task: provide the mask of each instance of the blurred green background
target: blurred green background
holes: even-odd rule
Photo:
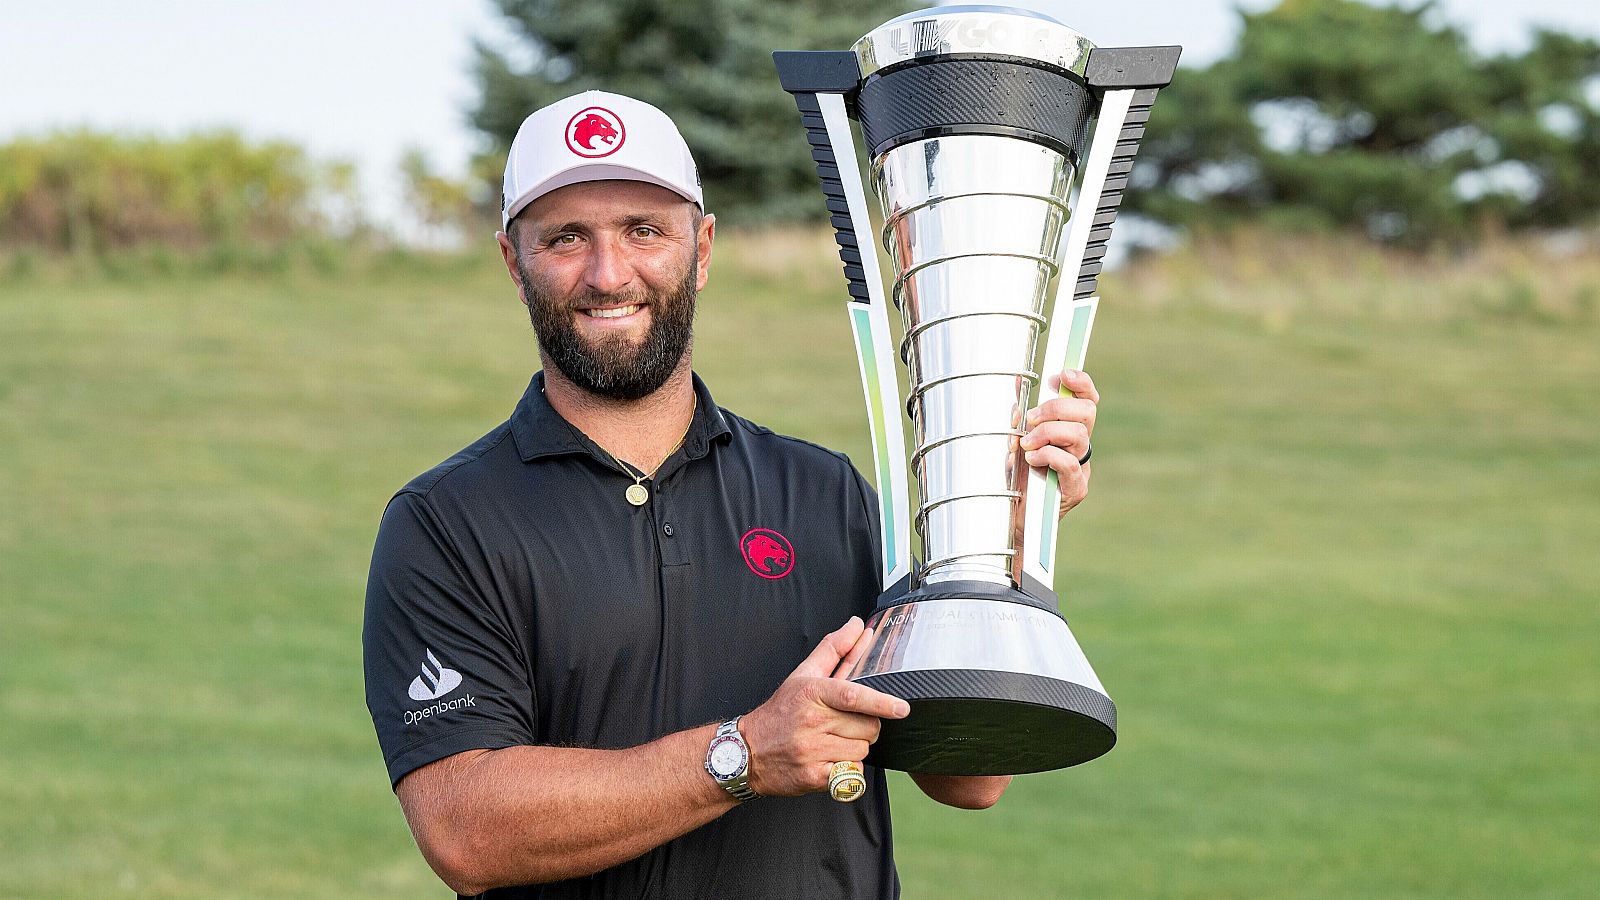
[[[1422,236],[1318,219],[1286,200],[1254,213],[1220,191],[1213,212],[1108,275],[1088,366],[1102,392],[1093,494],[1064,527],[1062,604],[1122,712],[1119,747],[1082,768],[1020,778],[998,808],[977,814],[936,807],[901,779],[893,782],[897,854],[907,897],[1591,898],[1600,879],[1600,415],[1600,255],[1591,205],[1558,222],[1479,203]],[[482,226],[462,249],[416,248],[327,212],[351,190],[349,169],[286,146],[209,133],[172,141],[85,133],[13,140],[0,155],[0,859],[0,897],[385,897],[446,895],[414,848],[385,776],[361,693],[359,627],[368,556],[383,503],[397,487],[503,420],[538,364],[533,335]],[[868,461],[866,431],[831,236],[811,226],[747,226],[722,233],[697,324],[696,363],[722,405]],[[439,228],[472,218],[476,188],[411,162],[413,201],[432,190]],[[127,203],[127,181],[167,186]]]
[[[1596,455],[1600,262],[1505,246],[1472,261],[1398,259],[1350,244],[1243,243],[1178,252],[1109,277],[1089,366],[1104,394],[1093,495],[1067,522],[1060,590],[1081,639],[1124,712],[1118,749],[1082,769],[1021,778],[1001,806],[980,814],[936,808],[896,783],[896,842],[908,896],[1264,897],[1590,897],[1600,862],[1600,679],[1596,675],[1600,457]],[[437,896],[441,891],[412,845],[384,775],[360,690],[359,623],[368,552],[383,502],[400,484],[504,419],[537,362],[523,310],[488,252],[457,262],[390,259],[354,273],[63,279],[8,283],[0,312],[1,579],[7,651],[0,655],[0,896]],[[726,407],[868,459],[852,356],[826,235],[729,236],[701,305],[696,364]]]

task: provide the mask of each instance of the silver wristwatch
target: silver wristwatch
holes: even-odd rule
[[[709,745],[704,768],[718,784],[737,800],[744,801],[758,796],[749,785],[749,748],[738,728],[739,718],[721,724]]]

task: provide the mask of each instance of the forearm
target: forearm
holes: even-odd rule
[[[418,770],[401,783],[399,793],[418,843],[433,868],[451,887],[468,896],[498,886],[540,883],[588,875],[630,859],[715,819],[736,804],[702,769],[703,758],[716,726],[706,726],[666,736],[649,744],[623,750],[596,750],[526,746],[459,755],[436,763],[443,771]]]
[[[911,773],[913,780],[926,795],[943,804],[966,809],[984,809],[994,805],[1002,795],[1011,781],[1012,776],[954,776]]]

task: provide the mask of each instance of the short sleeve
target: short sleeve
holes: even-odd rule
[[[419,766],[468,750],[534,744],[533,691],[526,660],[511,629],[480,590],[440,520],[422,496],[407,492],[396,495],[385,511],[376,542],[367,587],[363,631],[366,700],[393,785]]]

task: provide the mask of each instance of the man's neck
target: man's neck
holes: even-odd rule
[[[599,396],[580,387],[564,377],[559,369],[547,363],[544,368],[544,388],[547,399],[558,414],[600,446],[641,472],[652,473],[671,453],[686,433],[692,418],[695,403],[690,355],[685,353],[684,358],[662,386],[639,400],[618,400]]]

